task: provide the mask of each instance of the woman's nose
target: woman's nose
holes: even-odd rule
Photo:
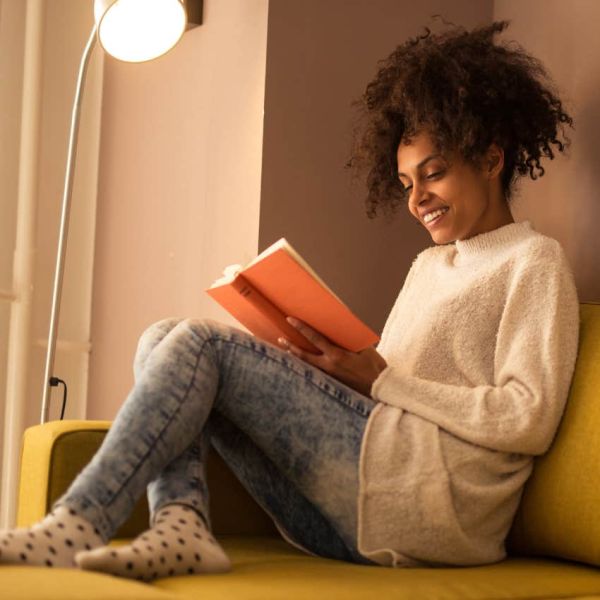
[[[419,206],[427,197],[426,190],[420,183],[414,182],[410,192],[409,200],[409,204],[415,207]]]

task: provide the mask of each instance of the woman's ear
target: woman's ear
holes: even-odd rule
[[[499,175],[504,165],[504,151],[498,144],[492,143],[489,147],[486,153],[486,159],[485,163],[488,178],[493,178]]]

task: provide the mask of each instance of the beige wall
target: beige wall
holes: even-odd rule
[[[516,220],[530,219],[536,229],[554,237],[562,243],[574,269],[580,300],[600,302],[600,238],[595,230],[600,219],[600,154],[597,147],[600,136],[600,37],[597,30],[600,19],[600,3],[596,0],[529,0],[495,0],[494,13],[495,19],[511,19],[511,25],[502,35],[516,40],[544,63],[568,103],[568,111],[574,119],[575,130],[569,130],[572,146],[568,156],[545,161],[546,174],[537,181],[524,181],[513,211]]]
[[[430,15],[441,13],[445,20],[469,27],[491,22],[492,1],[457,0],[453,2],[426,0],[417,3],[394,0],[305,0],[301,2],[272,2],[269,11],[263,174],[259,246],[261,250],[283,235],[305,256],[318,272],[355,312],[376,330],[380,332],[416,253],[432,243],[429,234],[404,210],[390,225],[382,219],[370,220],[365,215],[362,189],[351,185],[349,174],[343,168],[349,154],[352,117],[350,102],[360,96],[375,73],[377,61],[384,58],[401,42],[423,32],[423,25],[439,28],[439,20],[431,22]]]
[[[137,341],[143,329],[155,321],[169,316],[206,316],[234,322],[204,291],[228,264],[249,261],[257,252],[258,240],[267,14],[267,0],[206,0],[202,25],[186,33],[179,44],[168,54],[150,63],[131,65],[106,58],[102,133],[92,333],[93,356],[90,373],[88,418],[112,418],[122,403],[132,383],[132,362]]]

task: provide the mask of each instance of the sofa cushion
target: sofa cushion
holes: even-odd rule
[[[600,486],[599,482],[600,446],[600,330],[600,304],[582,304],[580,308],[581,321],[579,351],[567,406],[553,445],[546,454],[536,459],[533,473],[526,485],[520,506],[507,542],[507,548],[511,554],[563,557],[600,567]]]
[[[539,558],[512,558],[497,564],[478,567],[440,569],[412,568],[393,568],[358,565],[310,556],[289,545],[284,540],[266,536],[220,536],[220,541],[232,560],[233,568],[230,573],[166,578],[147,584],[102,574],[74,570],[0,566],[0,597],[10,600],[218,600],[304,600],[308,599],[347,600],[373,598],[392,598],[396,600],[494,600],[505,599],[534,600],[600,598],[600,572],[592,567]]]
[[[128,600],[181,600],[181,596],[141,582],[111,577],[102,574],[90,573],[72,569],[51,569],[43,567],[0,566],[0,597],[6,600]]]
[[[232,559],[233,569],[231,573],[208,576],[166,578],[157,580],[153,585],[162,590],[179,594],[191,600],[302,600],[309,599],[345,600],[377,598],[400,600],[440,599],[449,600],[473,600],[577,598],[584,596],[597,597],[600,593],[600,572],[592,567],[539,558],[511,558],[500,563],[479,567],[457,568],[394,568],[358,565],[306,555],[284,541],[268,537],[261,538],[233,537],[220,537],[221,543]]]

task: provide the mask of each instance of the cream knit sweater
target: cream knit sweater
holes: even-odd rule
[[[416,257],[385,325],[378,350],[389,364],[372,385],[372,397],[379,402],[370,416],[361,447],[358,551],[379,564],[390,566],[476,565],[500,561],[506,556],[504,544],[526,482],[532,470],[533,456],[545,453],[551,445],[565,407],[577,353],[579,328],[579,303],[572,273],[560,243],[533,230],[529,221],[510,224],[467,240],[428,248]]]

